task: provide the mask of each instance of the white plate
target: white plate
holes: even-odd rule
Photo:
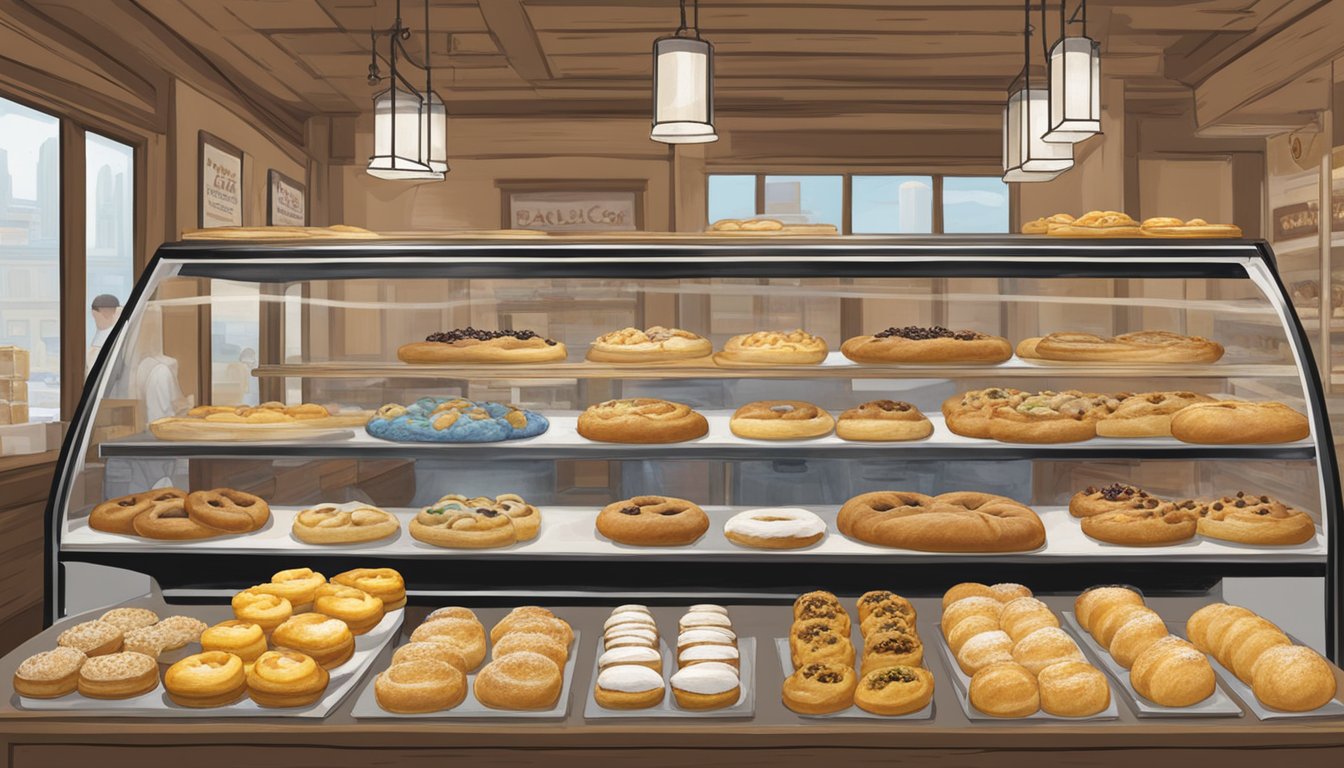
[[[1123,667],[1083,629],[1072,612],[1062,612],[1064,627],[1124,691],[1135,714],[1140,718],[1159,717],[1240,717],[1243,713],[1241,709],[1221,687],[1216,685],[1214,693],[1202,701],[1188,707],[1167,707],[1156,704],[1137,693],[1130,682],[1128,670]]]
[[[369,676],[353,706],[351,714],[358,719],[385,719],[392,720],[415,719],[443,720],[494,718],[512,719],[555,720],[568,717],[570,695],[576,661],[576,652],[582,634],[575,629],[574,638],[562,675],[562,689],[555,705],[545,710],[506,710],[490,708],[477,700],[474,693],[475,673],[468,675],[466,698],[454,708],[430,713],[406,714],[391,713],[381,708],[376,700],[375,685],[376,673]]]
[[[925,720],[932,719],[934,715],[934,702],[932,698],[923,709],[905,715],[893,716],[873,714],[854,705],[838,712],[823,714],[812,714],[794,713],[800,717],[812,719],[852,719],[875,720]],[[794,674],[788,638],[775,638],[774,643],[785,679]],[[852,632],[858,633],[858,623],[852,624]]]
[[[740,694],[737,702],[730,706],[712,710],[686,710],[678,706],[669,683],[666,688],[662,702],[654,707],[632,710],[614,710],[603,708],[595,701],[595,687],[597,676],[597,661],[595,657],[584,713],[584,719],[695,718],[750,718],[754,716],[755,662],[755,637],[740,637],[738,641],[739,661]],[[664,642],[660,641],[660,649],[663,659],[665,681],[677,668],[675,654]]]
[[[1107,708],[1095,714],[1082,717],[1068,717],[1051,714],[1041,710],[1022,718],[1006,718],[989,715],[975,708],[969,701],[969,687],[971,678],[962,671],[944,637],[940,625],[935,626],[937,636],[934,642],[940,650],[943,659],[954,679],[957,696],[968,719],[975,721],[1001,722],[1019,720],[1040,720],[1064,722],[1086,722],[1118,719],[1118,710],[1116,702],[1118,696],[1114,685],[1110,685],[1110,700]]]

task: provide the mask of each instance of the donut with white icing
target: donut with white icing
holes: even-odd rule
[[[623,665],[636,665],[648,668],[660,673],[662,669],[662,660],[661,655],[657,649],[637,646],[616,647],[601,654],[598,660],[599,670],[604,670],[609,667]]]
[[[689,710],[705,710],[722,708],[735,704],[741,696],[740,680],[737,669],[725,663],[717,662],[707,662],[684,667],[670,677],[671,687],[678,706]]]
[[[748,510],[733,516],[724,525],[725,536],[731,541],[745,547],[771,549],[796,549],[810,546],[818,542],[826,535],[827,527],[826,522],[813,512],[800,508],[779,507]]]
[[[632,664],[622,664],[608,667],[600,671],[595,684],[594,697],[599,706],[608,709],[640,709],[654,706],[661,702],[665,694],[666,685],[660,673],[648,667]]]

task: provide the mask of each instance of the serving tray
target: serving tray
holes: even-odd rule
[[[597,658],[600,654],[600,648],[595,657],[584,710],[584,719],[623,719],[678,718],[702,719],[751,718],[755,713],[755,637],[738,637],[740,694],[737,702],[730,706],[712,710],[687,710],[678,706],[669,681],[672,674],[677,671],[676,653],[660,640],[660,648],[663,660],[663,675],[666,686],[663,699],[659,704],[649,708],[629,710],[614,710],[604,708],[597,703],[595,697],[595,687],[598,673]]]
[[[854,705],[837,712],[825,714],[808,714],[793,712],[800,717],[814,719],[832,719],[889,720],[928,720],[934,718],[935,706],[932,696],[929,703],[921,709],[904,715],[881,715],[869,712]],[[790,651],[789,638],[774,638],[774,643],[784,676],[787,680],[794,672]],[[857,623],[853,623],[851,627],[852,641],[857,637],[857,643],[861,649],[862,643]],[[935,677],[935,691],[938,682]]]

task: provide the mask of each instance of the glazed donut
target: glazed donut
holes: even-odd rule
[[[312,508],[302,510],[296,517],[291,530],[295,537],[306,543],[324,545],[337,545],[373,541],[395,535],[400,529],[399,519],[390,513],[372,506],[360,504],[350,505],[322,504]],[[347,510],[346,505],[355,507]]]
[[[595,681],[594,698],[598,705],[606,709],[626,710],[647,708],[658,704],[664,699],[666,687],[660,672],[647,666],[635,664],[621,664],[601,668]]]
[[[700,507],[687,500],[661,496],[638,496],[608,505],[599,512],[596,522],[597,531],[614,542],[635,546],[683,546],[696,542],[709,528],[709,518]]]
[[[741,438],[771,440],[787,440],[819,437],[830,433],[835,423],[833,417],[825,410],[811,403],[789,400],[763,400],[749,403],[738,408],[729,420],[729,427],[733,434]]]
[[[236,618],[243,621],[257,624],[268,634],[293,615],[292,605],[286,598],[250,589],[236,593],[232,598],[231,605]]]
[[[335,575],[331,579],[332,583],[355,587],[383,601],[384,611],[389,612],[405,606],[407,600],[404,580],[399,572],[391,568],[358,568]]]
[[[247,673],[248,696],[259,706],[269,708],[283,708],[309,706],[318,700],[325,691],[329,682],[329,673],[310,657],[296,651],[274,650],[265,653],[255,661]]]
[[[927,670],[916,666],[899,665],[874,669],[864,674],[857,684],[854,695],[854,704],[861,709],[878,715],[897,716],[919,711],[929,704],[934,692],[934,676]]]
[[[135,534],[145,538],[161,540],[194,540],[223,535],[224,531],[210,527],[190,518],[186,510],[184,500],[174,498],[157,503],[133,519],[132,526]]]
[[[503,656],[490,662],[476,675],[473,687],[476,699],[487,707],[509,710],[526,710],[547,709],[555,705],[562,688],[562,673],[560,667],[547,657],[534,652],[520,651]]]
[[[907,492],[875,492],[856,496],[841,506],[836,525],[842,533],[855,539],[876,545],[926,551],[963,552],[1001,552],[1034,550],[1045,544],[1045,530],[1040,518],[1028,507],[1006,497],[976,492],[953,492],[933,497]]]
[[[306,654],[327,670],[341,666],[352,657],[355,649],[354,637],[349,628],[343,621],[317,613],[301,613],[293,616],[278,626],[272,634],[272,641],[278,649],[288,649]]]
[[[381,600],[358,589],[341,585],[326,584],[319,587],[314,602],[314,611],[338,619],[346,623],[354,635],[366,634],[381,622],[385,612]]]
[[[171,665],[164,674],[163,685],[170,699],[180,706],[196,708],[212,708],[230,704],[242,698],[246,690],[246,675],[243,662],[238,656],[221,651],[205,651],[185,658]]]
[[[158,662],[150,656],[133,652],[119,652],[88,658],[80,668],[77,689],[85,697],[99,699],[128,699],[155,690],[159,684]]]
[[[411,661],[395,662],[376,676],[374,685],[376,702],[385,711],[402,714],[424,713],[450,709],[457,706],[466,698],[466,678],[462,671],[448,663],[433,659],[421,659]]]
[[[261,626],[254,623],[238,620],[226,620],[206,629],[199,638],[203,651],[223,651],[236,656],[246,663],[252,662],[268,649],[267,639]]]
[[[270,512],[268,504],[258,496],[227,488],[220,488],[207,491],[196,491],[187,496],[185,504],[188,516],[198,523],[218,530],[237,533],[259,530],[269,520]]]
[[[465,674],[471,668],[462,652],[455,646],[450,643],[430,640],[409,642],[398,647],[392,657],[391,664],[422,660],[432,660],[441,661],[449,664]]]
[[[445,617],[423,623],[414,630],[410,637],[411,642],[435,642],[447,644],[457,650],[462,656],[466,664],[466,670],[475,669],[484,660],[486,653],[485,633],[479,622],[466,619]]]
[[[606,401],[589,407],[578,417],[577,428],[578,434],[590,440],[615,443],[670,443],[681,442],[701,437],[708,433],[708,423],[705,417],[684,404],[653,398],[632,398]]]
[[[173,500],[182,501],[187,497],[186,492],[176,488],[164,488],[120,497],[108,500],[94,507],[89,516],[89,526],[95,530],[112,533],[136,535],[133,525],[134,518],[164,502]]]
[[[854,695],[858,682],[855,672],[850,666],[817,662],[801,666],[783,682],[782,701],[790,710],[803,714],[826,714],[845,710],[854,703]]]
[[[972,678],[968,690],[969,702],[978,710],[993,717],[1014,718],[1027,717],[1040,709],[1040,693],[1036,677],[1020,665],[1009,660],[988,665],[976,672]]]
[[[90,657],[114,653],[122,648],[124,633],[116,626],[110,623],[95,620],[78,623],[61,632],[57,639],[57,646],[78,649]]]
[[[289,600],[295,614],[311,611],[317,589],[327,581],[321,573],[314,572],[309,568],[297,568],[280,571],[274,574],[270,582],[252,587],[252,591],[267,593]]]
[[[800,508],[779,507],[749,510],[736,514],[724,524],[725,537],[737,544],[748,547],[770,549],[795,549],[810,546],[821,540],[825,535],[827,523],[814,513]]]
[[[80,669],[88,658],[83,652],[75,648],[58,647],[31,656],[20,663],[13,676],[13,686],[16,693],[26,698],[55,698],[74,692],[78,686]]]
[[[1037,674],[1041,709],[1051,714],[1064,717],[1083,717],[1096,714],[1106,709],[1110,704],[1110,687],[1104,673],[1082,660],[1068,660],[1042,668]]]
[[[99,617],[99,621],[114,625],[124,633],[136,629],[152,626],[160,622],[160,617],[154,612],[148,609],[132,607],[123,607],[109,610]]]

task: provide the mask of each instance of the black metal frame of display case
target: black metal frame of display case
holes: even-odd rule
[[[658,603],[658,589],[711,594],[728,591],[768,602],[820,586],[838,591],[864,591],[876,582],[897,583],[913,594],[926,594],[959,580],[999,581],[1008,562],[1014,579],[1036,584],[1042,592],[1075,591],[1094,583],[1123,581],[1157,593],[1203,593],[1224,577],[1287,576],[1324,577],[1326,597],[1326,648],[1332,660],[1340,659],[1341,576],[1339,553],[1342,545],[1338,469],[1320,380],[1304,330],[1289,301],[1269,246],[1263,241],[1183,241],[1152,238],[1090,241],[1019,237],[946,237],[942,238],[748,239],[682,239],[591,243],[558,238],[545,241],[453,241],[190,242],[163,245],[142,274],[126,304],[137,308],[162,262],[180,262],[179,276],[265,282],[394,277],[477,279],[496,278],[606,278],[610,279],[863,277],[1248,278],[1247,261],[1263,261],[1288,319],[1287,336],[1302,364],[1313,417],[1314,453],[1324,479],[1321,515],[1330,520],[1326,562],[1267,562],[1238,558],[1171,563],[1106,559],[1089,562],[974,555],[928,559],[893,552],[890,564],[826,562],[822,584],[803,563],[775,553],[753,562],[676,560],[660,557],[606,561],[582,558],[543,561],[436,558],[405,559],[305,550],[303,559],[335,569],[364,565],[393,565],[403,572],[413,592],[497,595],[503,601],[535,599],[539,583],[553,602],[619,599],[635,590],[648,602]],[[77,448],[94,415],[93,394],[132,312],[123,312],[92,368],[63,445],[46,512],[47,532],[44,619],[49,624],[63,614],[63,562],[81,561],[135,570],[152,576],[164,589],[205,592],[267,578],[283,554],[61,552],[61,524]],[[1155,458],[1311,458],[1311,448],[1265,446],[1206,452],[1199,445],[1151,456]],[[994,446],[974,454],[990,460],[1038,457],[1029,447]],[[1068,458],[1130,457],[1134,453],[1088,446]],[[423,446],[406,446],[407,457],[416,456]]]

